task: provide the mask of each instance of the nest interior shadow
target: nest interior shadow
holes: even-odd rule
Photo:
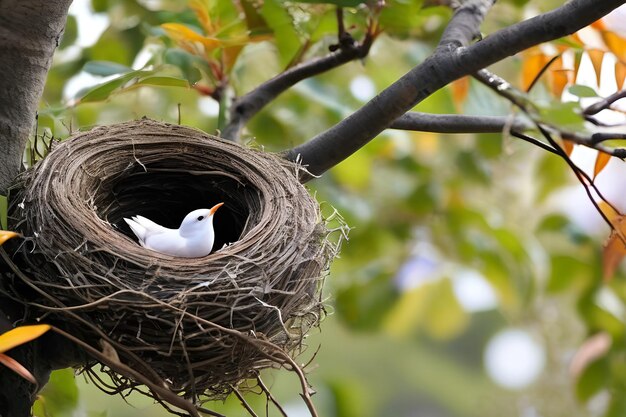
[[[258,195],[235,180],[212,173],[190,173],[184,169],[180,169],[180,161],[173,159],[149,166],[135,167],[134,172],[117,181],[102,185],[111,189],[111,194],[101,193],[96,204],[100,209],[98,215],[134,239],[134,235],[123,219],[138,215],[144,216],[166,227],[178,228],[185,215],[198,208],[209,208],[220,202],[226,202],[226,206],[215,214],[214,228],[216,232],[214,248],[218,249],[239,239],[249,218],[250,208],[259,210],[260,205]]]
[[[56,324],[96,347],[103,338],[116,350],[120,360],[157,382],[166,381],[172,390],[186,397],[224,398],[239,382],[256,376],[259,369],[281,365],[271,349],[297,354],[309,329],[318,324],[322,310],[320,295],[324,275],[338,248],[331,241],[317,203],[298,181],[300,167],[271,154],[242,147],[190,128],[143,120],[90,130],[64,141],[40,163],[23,175],[10,201],[10,218],[13,226],[27,237],[15,256],[24,277],[0,288],[3,294],[30,306],[28,320],[42,320]],[[165,226],[177,228],[185,215],[193,209],[210,207],[219,202],[226,203],[215,216],[216,240],[213,253],[203,258],[178,258],[157,253],[139,246],[122,219],[139,213]],[[136,382],[109,370],[116,391],[136,386]],[[82,364],[88,371],[94,362]]]

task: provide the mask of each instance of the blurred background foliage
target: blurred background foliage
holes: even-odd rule
[[[328,213],[335,206],[353,229],[327,280],[328,314],[320,330],[311,334],[302,362],[314,355],[309,379],[317,393],[314,398],[322,416],[451,416],[626,416],[626,341],[624,334],[626,283],[622,270],[610,283],[602,282],[601,247],[608,230],[600,221],[564,163],[555,156],[501,134],[449,135],[389,130],[309,186]],[[277,0],[251,1],[75,0],[64,37],[53,61],[39,115],[38,132],[24,158],[30,165],[52,145],[75,131],[146,116],[157,120],[188,125],[213,133],[224,124],[226,101],[217,99],[241,95],[296,62],[322,55],[336,42],[337,22],[333,3],[345,6],[346,27],[357,41],[363,38],[371,12],[355,0],[288,2]],[[383,29],[368,57],[299,83],[254,117],[246,128],[244,141],[274,152],[287,149],[332,126],[432,53],[451,11],[446,8],[416,0],[389,0],[377,18]],[[138,395],[109,397],[69,370],[55,372],[34,408],[38,417],[168,415],[161,407]],[[451,87],[440,90],[416,107],[421,112],[508,115],[512,107],[475,81],[466,81],[464,93]],[[561,1],[500,0],[482,28],[487,33],[560,5]],[[266,381],[292,417],[309,415],[299,399],[294,376],[284,372],[266,372]],[[524,59],[516,56],[494,67],[499,74],[521,86]],[[230,416],[245,414],[235,397],[208,407]],[[533,93],[536,100],[551,108],[547,86],[538,86]],[[264,411],[264,399],[250,395],[248,400]],[[614,175],[606,187],[617,189],[620,184]],[[237,7],[247,10],[242,19]]]

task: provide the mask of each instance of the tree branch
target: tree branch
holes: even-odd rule
[[[533,124],[526,120],[518,117],[500,116],[473,116],[450,114],[436,114],[417,112],[408,112],[397,119],[388,127],[393,129],[428,132],[441,133],[498,133],[508,129],[521,132],[533,128]]]
[[[466,1],[455,13],[449,24],[440,44],[432,55],[354,113],[336,125],[305,143],[287,151],[282,155],[291,160],[301,160],[313,175],[320,175],[358,150],[410,109],[435,91],[453,81],[537,44],[571,34],[605,15],[625,2],[624,0],[573,0],[552,11],[498,31],[479,42],[467,47],[477,32],[479,23],[493,2],[489,0]],[[468,19],[468,14],[473,14],[473,19]],[[467,23],[473,21],[473,27]],[[449,35],[454,33],[454,39]]]
[[[10,184],[21,168],[22,154],[35,119],[36,112],[54,51],[62,35],[66,21],[67,13],[71,0],[53,0],[45,1],[23,0],[1,0],[0,5],[0,161],[0,193],[5,194]]]
[[[583,114],[587,116],[594,115],[598,113],[603,110],[608,109],[615,102],[621,99],[626,97],[626,88],[613,94],[607,97],[602,100],[591,105],[584,110]]]
[[[597,132],[593,133],[589,132],[567,131],[543,122],[535,110],[533,106],[530,105],[526,94],[510,85],[508,82],[497,75],[485,69],[483,69],[474,74],[474,78],[483,83],[499,95],[510,101],[525,112],[532,120],[534,124],[550,133],[556,133],[562,138],[603,152],[622,159],[626,158],[626,149],[620,148],[611,148],[601,145],[602,141],[613,140],[621,140],[626,139],[626,133],[606,132]],[[619,95],[615,94],[602,101],[602,103],[608,103],[612,99]]]
[[[340,28],[338,49],[325,56],[301,63],[283,72],[263,83],[253,90],[237,99],[231,109],[229,122],[221,135],[224,138],[233,140],[237,139],[246,123],[264,107],[282,93],[300,81],[322,73],[340,66],[355,59],[363,58],[367,55],[374,40],[378,33],[376,27],[371,24],[365,37],[361,43],[356,43],[346,31],[341,32],[342,23]],[[339,20],[342,14],[338,13]]]

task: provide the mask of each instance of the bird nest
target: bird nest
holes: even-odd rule
[[[275,155],[239,146],[193,129],[143,119],[81,133],[59,144],[44,160],[21,176],[17,194],[11,196],[13,225],[27,238],[16,255],[23,276],[4,291],[28,306],[30,317],[56,324],[93,346],[105,345],[114,349],[115,358],[153,381],[166,384],[171,391],[188,398],[223,398],[244,380],[256,377],[259,369],[284,365],[301,350],[304,335],[320,321],[323,310],[320,295],[323,278],[338,248],[320,214],[319,206],[297,179],[302,168]],[[185,214],[197,208],[210,207],[220,201],[226,204],[215,214],[215,251],[204,258],[178,258],[154,252],[139,246],[122,218],[140,214],[168,227],[177,228]],[[110,370],[116,390],[135,387],[139,382]],[[89,369],[93,360],[83,365]]]

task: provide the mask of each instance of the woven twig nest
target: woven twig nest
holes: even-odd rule
[[[299,349],[304,334],[319,321],[321,312],[320,287],[335,247],[327,241],[328,231],[321,218],[318,204],[297,180],[300,167],[271,154],[249,149],[185,127],[143,120],[107,127],[99,127],[66,140],[33,169],[23,174],[20,193],[12,197],[12,219],[21,219],[15,226],[28,238],[20,249],[20,264],[30,289],[17,282],[10,292],[30,307],[30,316],[60,324],[67,330],[96,347],[103,338],[114,347],[122,362],[152,378],[160,377],[176,392],[193,399],[202,394],[214,399],[228,394],[238,382],[254,376],[260,368],[276,365],[271,346],[293,353]],[[215,214],[216,250],[207,257],[190,259],[162,255],[139,246],[122,219],[139,213],[165,226],[177,228],[185,214],[197,208],[206,208],[223,201],[226,205]],[[132,387],[134,382],[114,374],[114,381],[118,388]]]

